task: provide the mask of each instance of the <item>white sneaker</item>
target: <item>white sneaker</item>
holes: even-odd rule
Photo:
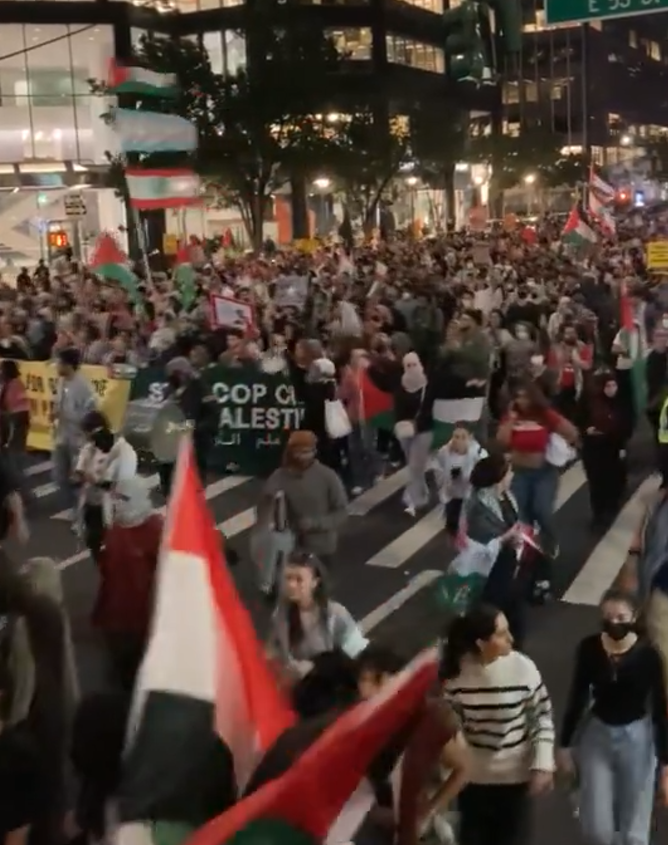
[[[416,517],[416,510],[414,506],[412,505],[407,505],[404,510],[405,510],[405,513],[412,517]]]
[[[364,489],[364,488],[360,486],[356,486],[352,488],[351,493],[354,496],[358,496],[363,493]]]

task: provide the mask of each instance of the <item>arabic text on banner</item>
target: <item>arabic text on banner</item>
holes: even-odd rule
[[[298,429],[304,412],[297,402],[291,380],[283,375],[268,375],[217,365],[204,370],[202,377],[210,393],[217,401],[219,410],[218,425],[210,461],[211,468],[222,471],[233,465],[248,474],[262,474],[276,468],[280,462],[284,446],[290,431]],[[139,371],[133,385],[132,404],[152,402],[158,405],[165,400],[167,385],[164,369],[155,367]]]
[[[57,364],[48,362],[17,361],[22,381],[25,386],[30,404],[30,427],[27,448],[48,451],[52,450],[52,429],[51,414],[58,381]],[[130,381],[110,378],[107,368],[99,366],[85,365],[81,367],[82,374],[88,379],[96,394],[99,409],[107,416],[114,430],[118,430],[122,423],[130,392]]]

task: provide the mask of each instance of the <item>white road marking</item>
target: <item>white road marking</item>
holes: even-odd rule
[[[52,471],[53,467],[53,464],[51,460],[47,460],[38,464],[33,465],[29,467],[25,470],[25,475],[30,477],[31,476],[38,475],[47,472]]]
[[[398,610],[410,599],[423,589],[436,581],[443,573],[436,570],[425,570],[411,579],[405,587],[398,591],[358,622],[363,633],[369,632]]]
[[[657,476],[652,476],[644,480],[620,512],[612,525],[593,551],[561,600],[570,604],[597,606],[603,594],[610,588],[626,560],[628,549],[645,511],[648,499],[658,488],[659,482]]]
[[[373,509],[407,484],[408,480],[408,468],[403,468],[384,479],[351,501],[348,507],[348,513],[352,516],[365,516]]]
[[[71,521],[73,517],[71,509],[67,509],[49,517],[52,519],[63,521]],[[152,490],[158,487],[159,483],[159,477],[156,473],[150,476],[143,476],[150,488]]]
[[[247,527],[251,527],[255,520],[255,507],[242,512],[220,523],[217,528],[223,531],[229,539],[247,528],[239,527],[248,523]],[[210,500],[251,480],[251,477],[233,475],[218,480],[207,486],[205,493],[206,501]],[[83,561],[89,558],[89,553],[86,548],[75,554],[58,562],[58,569],[64,570],[75,564]],[[166,508],[162,507],[158,512],[164,515]],[[229,531],[224,531],[227,524]],[[252,522],[249,521],[252,514]]]
[[[439,505],[373,556],[367,561],[365,565],[397,569],[404,566],[408,559],[419,552],[421,548],[438,535],[444,528],[443,507]],[[582,465],[578,462],[564,472],[559,479],[559,486],[555,504],[555,510],[561,509],[586,481]]]

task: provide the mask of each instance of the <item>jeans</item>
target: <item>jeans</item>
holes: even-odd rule
[[[76,463],[78,452],[78,448],[70,444],[56,444],[52,454],[53,468],[53,478],[55,483],[62,492],[68,508],[75,509],[78,497],[76,489],[72,483],[72,476]]]
[[[432,445],[433,433],[430,431],[419,433],[412,437],[400,440],[405,456],[408,467],[409,481],[404,491],[403,502],[405,506],[417,509],[425,507],[429,504],[430,494],[426,479],[426,471]]]
[[[553,526],[553,513],[559,480],[559,473],[557,468],[548,464],[535,468],[519,468],[514,470],[511,488],[519,509],[520,519],[528,525],[538,524],[541,532],[541,546],[549,556],[556,548],[556,539]]]
[[[655,755],[653,726],[649,717],[624,725],[612,726],[590,716],[584,729],[577,754],[580,777],[580,795],[579,818],[587,842],[591,845],[648,845],[650,838],[650,828],[655,794],[657,761]]]
[[[376,432],[372,427],[362,423],[354,425],[348,440],[348,453],[352,486],[357,487],[370,487],[381,474],[382,470],[382,462],[375,445]]]

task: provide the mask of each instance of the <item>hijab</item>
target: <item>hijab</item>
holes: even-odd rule
[[[403,356],[402,362],[404,371],[401,379],[402,387],[409,393],[413,393],[425,389],[427,381],[423,366],[417,354],[413,352],[411,352]]]

